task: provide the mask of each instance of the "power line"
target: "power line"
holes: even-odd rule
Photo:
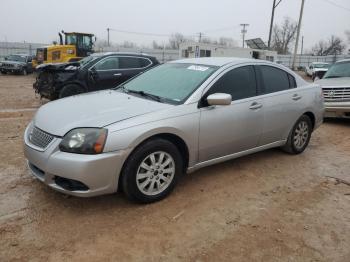
[[[323,1],[328,3],[334,6],[350,12],[350,8],[346,7],[345,7],[334,2],[329,0],[323,0]]]
[[[162,34],[156,33],[140,32],[133,31],[121,30],[117,29],[109,28],[110,31],[113,31],[121,33],[134,34],[138,35],[153,36],[168,37],[172,36],[169,34]]]

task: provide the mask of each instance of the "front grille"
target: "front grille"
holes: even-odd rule
[[[29,136],[29,141],[34,145],[40,148],[44,149],[53,141],[54,137],[54,136],[43,131],[36,127],[34,127],[30,133]]]
[[[323,88],[323,91],[325,102],[343,102],[350,101],[350,87],[326,87],[328,88]]]
[[[14,64],[4,63],[2,63],[2,66],[8,68],[13,68],[14,66]]]

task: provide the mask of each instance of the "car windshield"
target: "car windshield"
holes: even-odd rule
[[[176,63],[168,63],[154,68],[142,74],[123,85],[124,90],[136,93],[137,92],[159,97],[159,98],[174,104],[181,104],[214,72],[218,69],[218,67],[203,65]]]
[[[330,64],[314,64],[314,67],[317,68],[329,68],[330,66]]]
[[[13,61],[24,62],[26,61],[26,57],[25,56],[17,55],[11,55],[7,57],[8,62],[9,61]]]
[[[345,61],[347,62],[340,62],[333,65],[332,65],[323,78],[331,78],[346,77],[350,77],[350,61]]]

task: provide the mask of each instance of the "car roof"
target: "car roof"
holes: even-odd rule
[[[335,62],[337,63],[348,62],[350,62],[350,59],[345,59],[341,60]]]
[[[262,60],[244,58],[230,57],[204,57],[200,58],[190,58],[172,61],[168,63],[180,63],[195,64],[199,64],[213,66],[218,66],[220,67],[228,64],[232,64],[253,63],[265,62],[268,63],[275,64],[268,61]]]
[[[92,56],[96,56],[100,57],[102,56],[117,55],[122,55],[135,56],[148,57],[153,58],[153,56],[143,53],[131,52],[130,52],[100,52],[96,53],[93,53]]]

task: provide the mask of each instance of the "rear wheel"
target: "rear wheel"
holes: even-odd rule
[[[121,180],[123,192],[126,194],[129,199],[135,201],[143,203],[149,203],[161,200],[165,197],[172,191],[176,184],[178,179],[182,172],[183,168],[183,160],[176,146],[172,143],[163,139],[153,139],[146,142],[137,148],[135,150],[128,159],[123,169]]]
[[[65,86],[61,89],[61,90],[59,94],[59,98],[69,97],[70,96],[80,94],[85,92],[84,88],[81,87],[81,86],[73,84],[69,84]]]
[[[307,115],[302,115],[304,116],[301,116],[293,127],[289,135],[286,145],[282,147],[283,150],[291,154],[298,154],[303,152],[308,145],[311,137],[312,129],[312,123],[310,119]]]

